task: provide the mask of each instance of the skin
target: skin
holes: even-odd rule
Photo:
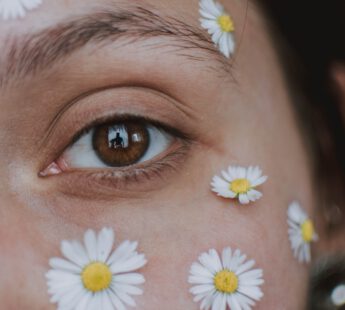
[[[144,295],[136,298],[138,309],[189,309],[199,309],[188,292],[187,276],[190,266],[202,252],[215,247],[219,252],[225,247],[239,248],[251,258],[256,259],[256,266],[264,270],[264,299],[256,305],[258,309],[303,309],[305,298],[308,269],[293,258],[287,234],[286,211],[289,203],[296,198],[312,216],[315,204],[310,165],[301,135],[297,128],[295,117],[282,70],[261,13],[254,5],[235,1],[223,1],[227,11],[231,12],[236,24],[237,51],[233,59],[225,60],[232,65],[231,74],[219,74],[222,70],[203,61],[197,63],[179,56],[163,44],[160,48],[150,49],[141,41],[121,45],[117,42],[100,46],[93,43],[39,74],[9,83],[0,92],[0,202],[0,239],[1,257],[0,298],[3,309],[56,309],[49,302],[44,275],[49,268],[48,261],[50,257],[61,255],[59,248],[61,240],[81,239],[86,228],[98,230],[105,226],[114,228],[118,244],[126,239],[139,241],[139,250],[145,253],[149,262],[141,271],[145,276]],[[93,121],[96,116],[122,112],[140,114],[165,123],[192,136],[191,142],[183,154],[174,161],[174,169],[164,169],[139,183],[133,180],[125,184],[112,182],[102,183],[98,178],[89,178],[86,169],[44,178],[38,174],[61,155],[77,130]],[[257,203],[246,206],[214,196],[209,186],[212,177],[230,165],[259,165],[270,179],[260,188],[264,195]],[[70,16],[92,12],[96,8],[92,0],[66,1],[45,0],[40,8],[28,14],[25,19],[0,23],[0,49],[5,51],[8,34],[19,36],[51,26]],[[202,31],[198,22],[198,1],[160,0],[134,2],[155,7],[157,14],[178,16]],[[62,107],[81,94],[103,88],[109,89],[92,93],[70,107],[55,124],[51,135],[46,136],[47,130]],[[150,43],[166,43],[166,38],[151,38]],[[121,6],[127,3],[113,0],[114,4]],[[110,4],[100,0],[96,4]],[[154,85],[154,92],[146,85]],[[171,104],[171,97],[179,104]]]

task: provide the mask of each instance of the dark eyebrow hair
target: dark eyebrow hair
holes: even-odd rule
[[[113,42],[120,38],[129,38],[129,43],[138,40],[160,36],[168,38],[169,42],[164,44],[173,46],[176,53],[197,61],[206,60],[216,62],[223,71],[229,74],[231,65],[225,57],[219,53],[218,49],[214,45],[206,31],[190,25],[175,17],[167,16],[161,16],[153,10],[139,6],[134,6],[129,9],[105,10],[79,17],[73,20],[67,21],[29,36],[8,39],[9,49],[5,56],[5,60],[0,73],[0,86],[4,86],[7,82],[30,75],[35,75],[40,71],[50,67],[55,63],[79,49],[90,43]],[[200,51],[193,54],[193,50]]]

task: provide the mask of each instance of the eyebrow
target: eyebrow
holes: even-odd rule
[[[162,17],[153,9],[136,6],[129,9],[111,10],[103,11],[79,17],[73,20],[62,22],[55,26],[24,37],[12,38],[9,42],[9,48],[5,56],[4,65],[0,73],[0,87],[12,81],[29,76],[33,76],[57,63],[90,43],[113,42],[121,38],[129,38],[128,43],[154,37],[164,37],[170,40],[168,44],[176,48],[174,52],[195,61],[205,61],[217,63],[221,70],[229,74],[231,65],[225,57],[221,55],[206,32],[175,17],[169,16]],[[198,53],[192,52],[197,49]]]

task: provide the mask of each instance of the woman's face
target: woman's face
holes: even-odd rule
[[[304,305],[307,269],[293,258],[287,235],[286,212],[289,203],[296,198],[311,214],[314,205],[309,164],[304,145],[297,127],[285,81],[262,15],[252,2],[231,0],[222,2],[236,23],[236,51],[233,58],[227,60],[204,38],[208,35],[199,25],[198,0],[95,1],[88,0],[62,1],[45,0],[43,5],[20,20],[0,23],[1,74],[0,113],[0,241],[1,257],[0,297],[3,309],[55,309],[50,305],[44,277],[50,257],[60,255],[60,242],[64,239],[80,239],[87,228],[113,227],[118,242],[128,239],[139,241],[140,251],[146,254],[149,263],[141,270],[145,276],[144,295],[136,299],[139,309],[198,309],[190,294],[187,279],[190,266],[200,253],[212,248],[219,250],[227,246],[238,248],[256,260],[258,266],[264,270],[264,297],[256,309],[301,309]],[[247,207],[218,197],[209,189],[211,178],[229,165],[259,165],[270,179],[261,187],[263,198]],[[92,129],[100,124],[113,124],[115,132],[124,122],[140,135],[146,130],[142,120],[149,121],[155,139],[141,138],[147,143],[120,156],[121,168],[109,168],[98,157],[104,153],[94,151],[92,139],[84,138],[82,145],[79,138],[85,128]],[[151,156],[140,158],[141,148],[152,148]],[[142,162],[131,165],[134,159]]]

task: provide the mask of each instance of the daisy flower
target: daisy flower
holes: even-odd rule
[[[211,36],[214,43],[227,58],[234,53],[235,47],[235,41],[233,33],[235,29],[234,23],[230,15],[225,12],[223,6],[213,0],[200,0],[200,9],[199,11],[202,17],[200,20],[202,28],[206,29]]]
[[[302,208],[299,203],[295,201],[291,203],[289,207],[287,212],[288,218],[288,225],[289,227],[288,232],[291,245],[294,255],[301,263],[306,262],[310,262],[311,258],[310,249],[310,245],[312,241],[317,241],[318,237],[315,231],[313,223],[308,217],[306,213]]]
[[[26,11],[31,10],[39,6],[42,2],[42,0],[0,0],[0,16],[5,20],[11,19],[22,18],[26,15]]]
[[[334,289],[331,295],[331,299],[333,304],[338,307],[340,306],[344,306],[345,304],[345,284],[343,284],[334,288]]]
[[[227,171],[221,171],[222,177],[218,176],[214,176],[211,185],[212,187],[212,191],[216,193],[220,196],[226,198],[237,198],[241,204],[247,204],[252,201],[252,202],[257,200],[262,197],[262,193],[256,190],[255,188],[263,183],[267,180],[267,176],[263,176],[260,168],[251,166],[247,168],[234,166],[229,166]]]
[[[235,250],[233,253],[230,247],[223,249],[221,259],[216,250],[212,249],[208,252],[202,253],[199,257],[198,262],[194,262],[191,267],[188,282],[193,285],[190,290],[194,296],[194,302],[200,302],[200,309],[205,310],[211,309],[216,310],[224,310],[228,309],[237,310],[245,309],[247,310],[263,297],[263,293],[259,286],[263,284],[264,280],[262,278],[264,272],[260,269],[250,269],[256,264],[254,260],[246,261],[246,255],[241,254],[240,250]]]
[[[52,269],[46,273],[49,294],[52,295],[51,300],[52,303],[57,303],[59,310],[89,309],[106,310],[116,309],[117,310],[126,310],[126,305],[135,307],[135,300],[129,295],[140,295],[144,292],[136,286],[145,282],[144,278],[141,274],[132,272],[146,265],[145,255],[136,253],[137,242],[125,241],[121,244],[112,252],[114,237],[113,229],[103,228],[97,235],[92,229],[85,232],[84,239],[84,245],[77,241],[62,241],[61,246],[61,251],[65,258],[52,258],[49,263]]]

